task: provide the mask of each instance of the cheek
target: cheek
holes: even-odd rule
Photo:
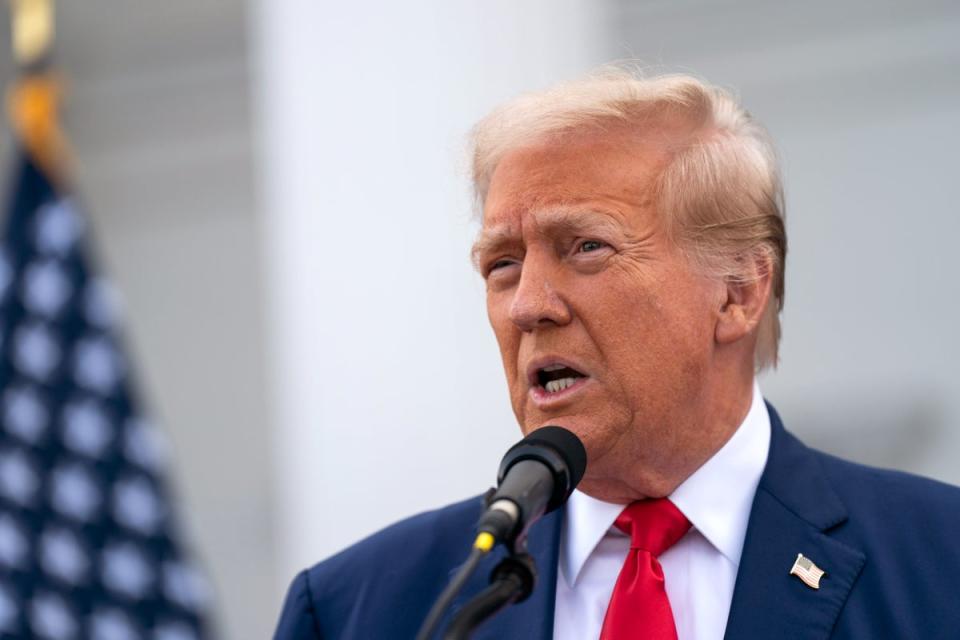
[[[488,320],[497,340],[507,379],[512,387],[516,374],[517,356],[519,348],[519,332],[508,316],[509,304],[507,297],[501,294],[487,293],[487,306]]]
[[[587,302],[581,314],[606,361],[610,373],[628,394],[638,385],[647,389],[669,388],[682,383],[684,378],[699,368],[709,353],[712,337],[708,304],[703,292],[686,281],[667,277],[658,281],[615,278],[582,292]]]
[[[509,301],[504,302],[505,296],[487,293],[487,307],[488,319],[496,337],[500,352],[512,409],[517,420],[526,435],[525,402],[525,390],[519,379],[518,362],[521,334],[508,315]]]

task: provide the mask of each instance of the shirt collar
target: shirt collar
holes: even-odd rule
[[[751,406],[744,420],[725,445],[676,489],[669,498],[708,542],[735,565],[739,565],[745,534],[755,492],[767,460],[770,438],[770,420],[758,385],[754,383]],[[625,505],[602,502],[575,489],[566,506],[560,555],[561,568],[568,585],[573,586],[586,561],[622,511]]]

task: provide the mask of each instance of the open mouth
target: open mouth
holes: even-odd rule
[[[558,393],[574,385],[580,379],[586,377],[584,374],[568,366],[558,364],[544,367],[537,370],[536,374],[538,385],[548,393]]]

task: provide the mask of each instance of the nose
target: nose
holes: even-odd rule
[[[571,312],[566,302],[554,284],[559,279],[546,260],[541,260],[528,253],[521,268],[520,280],[515,290],[509,311],[510,320],[523,331],[529,332],[535,329],[551,326],[563,326],[571,321]]]

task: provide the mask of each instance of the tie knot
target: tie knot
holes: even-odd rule
[[[628,505],[614,522],[616,527],[631,537],[631,549],[644,550],[656,557],[674,545],[690,528],[691,524],[678,508],[666,498],[638,501]]]

